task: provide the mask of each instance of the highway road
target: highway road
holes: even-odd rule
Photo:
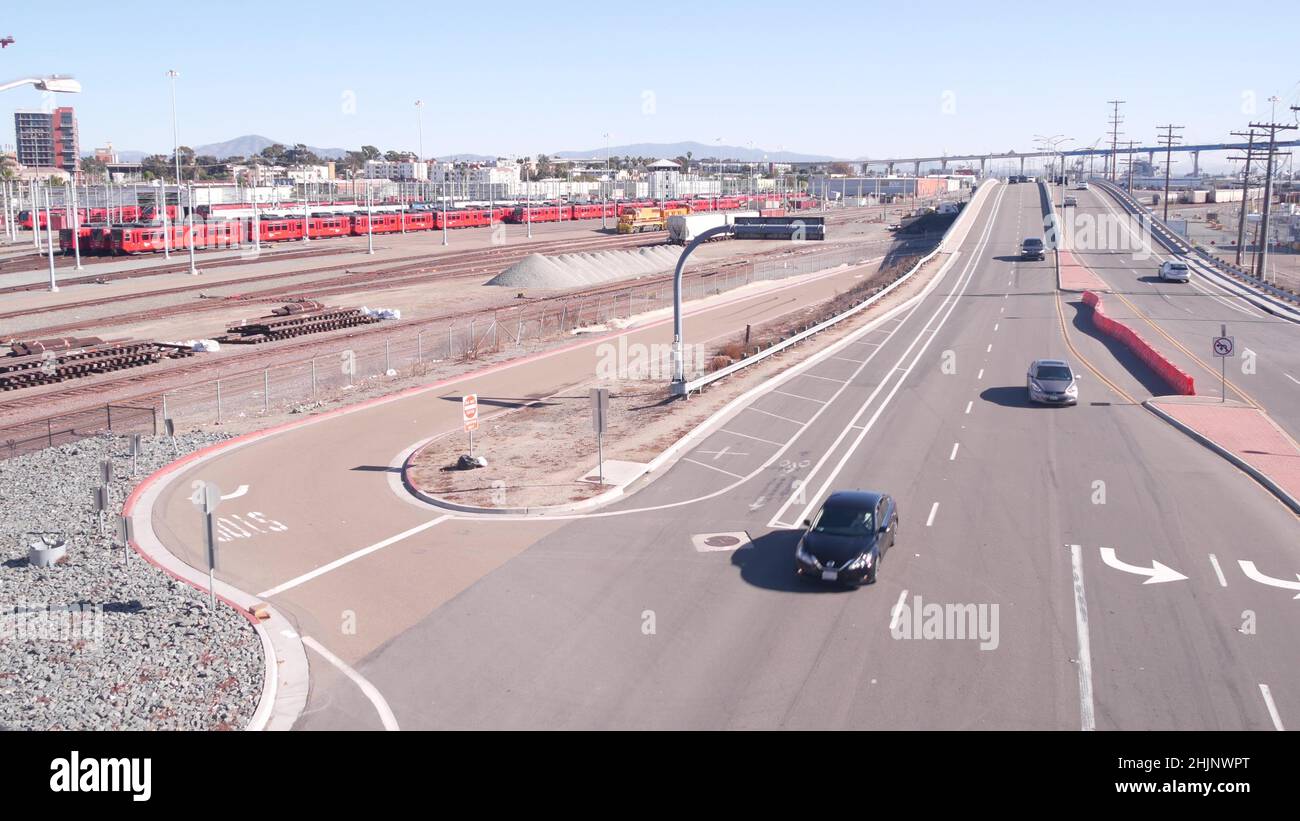
[[[1151,376],[1120,359],[1057,290],[1051,263],[1014,260],[1020,237],[1042,233],[1038,186],[998,187],[933,289],[906,310],[883,316],[802,370],[781,379],[623,501],[595,512],[564,517],[452,517],[406,498],[394,466],[414,443],[455,425],[459,384],[322,420],[229,450],[184,472],[154,508],[154,528],[168,547],[198,566],[198,519],[187,496],[195,479],[249,490],[223,508],[249,535],[222,544],[221,578],[269,599],[294,619],[309,648],[313,689],[299,728],[512,728],[1277,729],[1300,726],[1300,666],[1292,638],[1300,623],[1293,591],[1248,578],[1240,562],[1284,583],[1300,570],[1296,517],[1243,474],[1134,403],[1150,394]],[[846,592],[793,576],[794,529],[832,488],[884,489],[900,502],[901,531],[873,586]],[[592,349],[578,348],[474,378],[475,392],[503,404],[552,392],[592,374]],[[836,278],[698,313],[687,322],[687,339],[700,339],[834,290]],[[1077,408],[1039,408],[1025,403],[1025,369],[1031,359],[1086,357]],[[971,605],[990,629],[985,638],[895,637],[920,605]],[[704,550],[703,536],[738,537],[738,549]],[[1156,561],[1185,577],[1144,585]],[[640,330],[640,341],[665,341],[667,329]]]
[[[1220,361],[1211,354],[1211,341],[1225,325],[1237,344],[1236,356],[1226,365],[1227,395],[1265,408],[1293,437],[1300,438],[1300,325],[1269,314],[1206,278],[1193,275],[1190,283],[1168,283],[1158,280],[1159,263],[1174,257],[1152,242],[1143,250],[1130,230],[1092,231],[1095,241],[1076,243],[1080,259],[1102,277],[1121,299],[1107,302],[1107,311],[1116,317],[1139,317],[1134,326],[1196,380],[1198,394],[1218,395],[1220,391]],[[1088,191],[1067,191],[1079,200],[1074,219],[1099,224],[1104,220],[1132,227],[1118,204],[1107,194],[1096,188]],[[1052,190],[1059,203],[1059,187]]]

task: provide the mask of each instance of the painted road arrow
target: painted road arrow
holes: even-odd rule
[[[1298,581],[1293,581],[1272,578],[1261,573],[1252,561],[1239,560],[1239,565],[1246,576],[1250,579],[1262,584],[1291,590],[1300,591],[1300,574],[1296,574]],[[1300,599],[1300,592],[1293,598]]]
[[[1143,584],[1161,583],[1188,579],[1188,577],[1157,561],[1153,560],[1150,568],[1127,564],[1118,559],[1113,548],[1101,547],[1100,551],[1103,562],[1110,567],[1125,572],[1149,577]]]

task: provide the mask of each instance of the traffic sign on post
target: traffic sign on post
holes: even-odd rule
[[[212,482],[200,481],[195,493],[191,497],[192,503],[201,508],[204,518],[205,545],[208,564],[210,599],[210,616],[215,613],[215,599],[214,570],[216,562],[216,546],[214,515],[221,502],[221,492],[219,486]]]
[[[1213,338],[1212,347],[1214,355],[1221,359],[1221,402],[1226,402],[1226,359],[1234,355],[1235,347],[1235,338],[1227,335],[1226,324],[1221,324],[1220,335]]]
[[[473,457],[473,432],[479,428],[478,406],[476,393],[462,396],[462,417],[464,430],[469,434],[469,455]]]
[[[597,435],[598,447],[598,480],[600,484],[604,485],[603,470],[603,435],[607,428],[609,401],[609,388],[591,388],[590,393],[591,405],[592,409],[593,427]]]

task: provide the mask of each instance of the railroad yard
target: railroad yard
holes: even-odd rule
[[[226,251],[197,254],[198,276],[191,274],[185,253],[82,258],[82,271],[75,270],[67,256],[56,256],[59,291],[49,293],[47,259],[29,246],[7,246],[0,261],[0,342],[0,429],[0,441],[18,442],[39,434],[54,441],[54,418],[113,404],[153,410],[150,428],[169,415],[180,425],[221,420],[221,409],[187,418],[180,399],[168,406],[163,394],[258,371],[266,387],[264,411],[271,411],[271,368],[288,368],[322,356],[337,357],[342,352],[383,345],[386,359],[392,356],[391,338],[399,336],[407,348],[417,336],[412,365],[485,356],[513,335],[513,348],[539,344],[585,325],[657,307],[671,281],[671,262],[655,273],[617,276],[617,255],[604,255],[609,280],[578,287],[553,287],[545,277],[524,277],[526,288],[486,285],[502,271],[533,271],[539,254],[549,263],[590,266],[593,252],[643,253],[654,246],[667,251],[665,232],[621,234],[593,219],[565,223],[509,224],[455,230],[446,246],[439,231],[388,233],[374,238],[372,255],[366,237],[345,237]],[[889,257],[931,245],[939,235],[894,235],[887,227],[907,211],[897,206],[835,209],[823,215],[831,230],[826,242],[775,244],[744,240],[710,243],[693,256],[686,280],[714,290],[736,286],[758,266],[770,273],[794,264],[800,272],[850,261]],[[313,373],[309,400],[328,389],[331,377]],[[386,361],[377,376],[398,376]],[[360,371],[345,373],[348,389]],[[490,327],[490,345],[478,335]]]

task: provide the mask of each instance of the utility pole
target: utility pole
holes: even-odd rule
[[[1163,209],[1163,218],[1166,222],[1168,218],[1168,206],[1172,148],[1182,137],[1173,133],[1177,131],[1181,131],[1185,126],[1175,126],[1171,124],[1159,128],[1164,130],[1165,134],[1159,138],[1159,143],[1166,147],[1166,158],[1164,178]]]
[[[1298,126],[1271,122],[1262,124],[1258,123],[1248,124],[1252,130],[1256,128],[1268,131],[1268,146],[1260,232],[1260,248],[1255,275],[1261,281],[1265,280],[1268,261],[1269,227],[1273,182],[1276,136],[1278,131],[1295,130]]]
[[[1111,161],[1108,177],[1112,183],[1117,180],[1118,172],[1118,138],[1121,133],[1118,126],[1124,121],[1119,112],[1119,106],[1127,102],[1122,100],[1107,101],[1114,108],[1110,120],[1112,142]]]
[[[1235,265],[1240,268],[1243,263],[1246,219],[1250,194],[1249,180],[1250,176],[1251,162],[1256,151],[1254,147],[1257,134],[1253,128],[1248,133],[1232,132],[1232,136],[1248,136],[1248,144],[1244,161],[1242,198],[1237,235],[1237,245],[1235,257]]]

